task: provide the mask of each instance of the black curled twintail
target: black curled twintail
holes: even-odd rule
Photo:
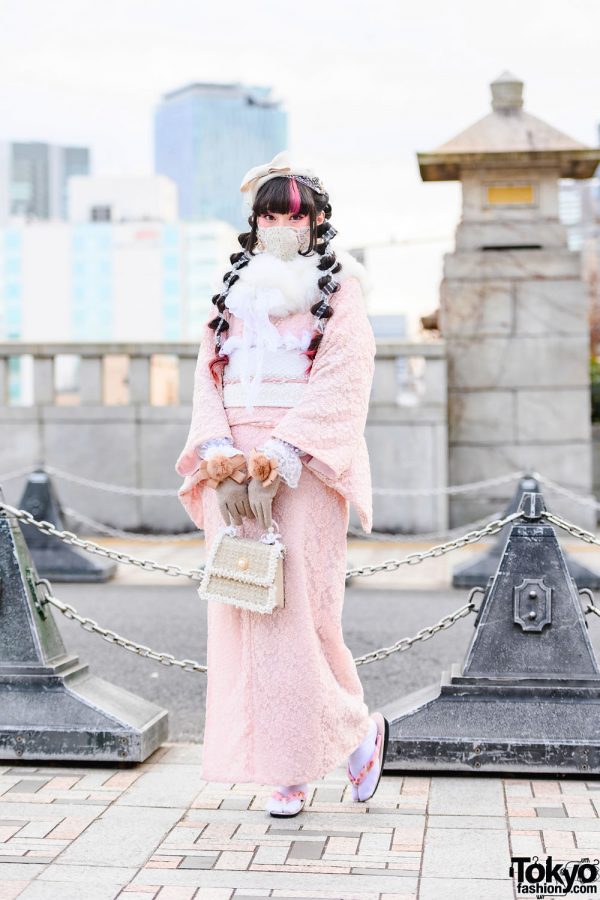
[[[323,335],[327,319],[333,315],[329,302],[331,295],[340,289],[341,284],[332,277],[343,268],[336,258],[334,251],[329,248],[329,243],[337,233],[336,229],[330,224],[331,206],[327,200],[324,210],[326,218],[317,228],[318,242],[315,249],[322,257],[316,268],[324,273],[317,282],[320,292],[319,300],[311,307],[311,311],[315,317],[314,329],[309,346],[304,353],[309,358],[309,364],[304,374],[309,373]]]
[[[340,284],[333,277],[342,267],[329,244],[338,231],[328,222],[332,212],[327,191],[319,192],[291,176],[278,176],[267,181],[258,191],[248,221],[251,231],[238,235],[238,242],[243,249],[229,258],[233,268],[223,277],[224,290],[211,299],[220,313],[209,324],[216,336],[215,356],[209,364],[212,377],[218,382],[220,374],[219,369],[224,367],[229,360],[227,355],[219,356],[222,341],[221,335],[228,330],[229,324],[225,316],[225,300],[230,289],[239,278],[238,271],[248,264],[253,257],[257,242],[258,217],[268,211],[272,213],[300,213],[309,216],[310,228],[310,241],[307,250],[298,254],[306,256],[316,253],[322,257],[316,267],[321,274],[318,280],[319,298],[310,309],[314,318],[314,328],[309,346],[303,353],[310,360],[305,375],[309,372],[323,335],[327,319],[334,313],[329,304],[330,296],[340,288]],[[320,212],[325,212],[325,220],[318,225],[316,219]]]
[[[212,303],[217,307],[218,315],[208,323],[208,327],[214,330],[216,342],[215,347],[215,355],[208,365],[214,381],[218,384],[220,379],[222,370],[229,360],[227,355],[219,355],[223,340],[223,336],[229,328],[229,323],[225,315],[225,300],[231,288],[239,278],[238,272],[250,262],[251,256],[244,250],[229,256],[232,267],[223,278],[224,289],[212,297]],[[246,235],[239,235],[237,241],[243,244],[241,240]]]

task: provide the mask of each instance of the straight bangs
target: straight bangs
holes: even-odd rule
[[[313,191],[301,182],[287,178],[275,177],[266,182],[258,191],[254,205],[254,211],[258,217],[268,212],[283,214],[294,214],[309,215],[316,218],[316,210]]]

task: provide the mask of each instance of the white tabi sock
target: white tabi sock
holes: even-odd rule
[[[349,755],[348,762],[352,773],[355,777],[371,757],[375,748],[375,743],[377,736],[377,726],[375,720],[371,718],[368,732],[365,738],[352,754]],[[372,786],[377,779],[378,775],[376,765],[372,770],[366,774],[361,784],[358,786],[351,784],[351,793],[354,800],[360,799],[359,790],[362,795],[368,794]]]
[[[297,798],[286,802],[273,797],[269,797],[266,806],[266,811],[271,812],[284,812],[292,813],[297,812],[301,805],[301,801]],[[296,791],[302,791],[307,795],[308,787],[308,783],[302,783],[291,785],[279,785],[273,790],[279,792],[284,795],[288,796]]]

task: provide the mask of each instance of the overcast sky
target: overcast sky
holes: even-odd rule
[[[394,252],[393,282],[386,276],[386,308],[435,309],[443,254],[452,248],[452,235],[460,213],[460,189],[456,183],[421,183],[415,152],[432,149],[489,112],[489,83],[507,68],[525,81],[525,108],[584,143],[597,146],[600,115],[600,2],[593,0],[504,0],[501,4],[474,0],[430,0],[422,3],[399,0],[346,0],[194,2],[181,0],[0,0],[0,138],[12,140],[45,140],[91,146],[94,174],[152,172],[152,112],[164,92],[194,80],[270,84],[289,112],[291,152],[315,167],[329,189],[340,247],[396,239],[418,241]],[[383,304],[381,273],[376,277],[377,299]]]

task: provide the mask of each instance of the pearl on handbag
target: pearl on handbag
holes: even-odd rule
[[[247,569],[249,566],[249,561],[248,559],[244,557],[240,557],[238,560],[238,567],[243,570]]]

